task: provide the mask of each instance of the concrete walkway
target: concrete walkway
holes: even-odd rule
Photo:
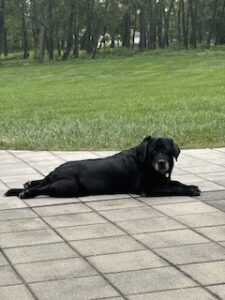
[[[173,178],[188,184],[197,184],[203,192],[199,198],[183,197],[143,198],[133,195],[124,195],[89,197],[66,199],[58,199],[41,197],[23,201],[15,197],[9,198],[3,197],[4,191],[10,187],[20,187],[27,180],[40,178],[64,161],[107,156],[114,152],[42,152],[20,151],[0,151],[0,300],[28,300],[32,299],[49,300],[121,299],[138,300],[178,300],[195,299],[201,300],[216,299],[225,299],[225,148],[217,149],[183,150],[175,167]]]

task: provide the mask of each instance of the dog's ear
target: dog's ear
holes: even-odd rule
[[[151,144],[152,138],[151,136],[147,136],[149,137],[145,137],[141,143],[137,146],[137,152],[136,152],[138,160],[142,163],[146,162],[146,161],[148,157],[149,145]]]
[[[176,160],[177,162],[177,159],[180,153],[180,148],[174,143],[173,139],[170,139],[170,141],[172,145],[173,156]]]

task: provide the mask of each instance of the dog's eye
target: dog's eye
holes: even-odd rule
[[[152,156],[156,156],[157,152],[154,150],[152,151],[151,152]]]

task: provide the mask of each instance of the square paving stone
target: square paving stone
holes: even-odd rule
[[[111,274],[106,275],[110,282],[112,282],[122,293],[127,295],[137,293],[143,293],[164,290],[171,289],[175,289],[187,287],[191,287],[196,286],[196,283],[174,268],[172,267],[163,267],[161,268],[151,269],[147,270],[135,271]]]
[[[124,208],[129,208],[134,207],[143,206],[145,205],[136,200],[131,198],[132,199],[122,199],[102,201],[92,202],[88,204],[90,207],[98,211],[104,210],[108,210]]]
[[[13,248],[4,249],[4,251],[9,258],[12,263],[14,264],[21,263],[34,262],[41,261],[56,260],[60,259],[78,257],[78,254],[74,251],[67,245],[64,243],[56,243],[54,244],[49,244],[33,246],[27,246],[23,247]]]
[[[95,238],[99,238],[103,237],[112,236],[123,235],[124,233],[115,226],[109,223],[104,223],[102,224],[88,225],[84,225],[75,227],[63,228],[58,228],[57,231],[67,240],[73,241],[74,240],[79,240]]]
[[[179,216],[175,216],[174,218],[181,222],[190,227],[201,227],[217,225],[225,225],[225,213],[221,212],[215,212],[213,213],[195,214],[191,215]]]
[[[0,266],[4,266],[9,264],[8,263],[7,261],[1,252],[0,253]]]
[[[177,300],[175,299],[182,300],[212,300],[217,299],[214,297],[209,293],[203,289],[199,287],[195,287],[197,288],[191,288],[183,289],[168,291],[157,292],[130,296],[127,298],[130,300]]]
[[[183,229],[185,230],[179,230],[169,231],[150,233],[139,234],[135,235],[135,238],[142,242],[151,248],[169,247],[193,244],[201,243],[205,243],[209,242],[209,240],[194,232],[188,229]]]
[[[77,160],[90,159],[99,158],[99,156],[89,151],[77,151],[73,152],[69,151],[53,151],[52,153],[56,155],[56,156],[61,158],[67,161],[73,160]]]
[[[7,165],[12,164],[19,164],[22,162],[19,159],[14,157],[10,155],[3,155],[5,156],[0,156],[0,164],[3,168],[3,166],[6,167],[6,166],[9,167],[11,167]]]
[[[40,300],[72,300],[70,299],[77,300],[83,300],[100,299],[110,297],[114,297],[118,295],[118,292],[107,283],[104,279],[99,276],[93,276],[91,277],[77,278],[62,280],[53,281],[38,283],[31,284],[30,286],[38,298]]]
[[[132,234],[142,233],[149,232],[153,232],[178,229],[186,228],[185,226],[175,221],[168,217],[152,217],[154,218],[149,218],[132,220],[121,222],[117,222],[118,226],[119,226],[129,233]]]
[[[24,219],[14,220],[0,221],[0,233],[12,232],[16,232],[33,230],[44,229],[48,229],[48,227],[41,219],[37,218],[33,218],[31,219]]]
[[[35,245],[47,243],[51,243],[62,242],[62,239],[56,234],[51,230],[37,230],[35,231],[18,232],[14,233],[4,233],[0,234],[0,247],[4,248],[9,247],[14,247],[30,245]]]
[[[75,203],[80,201],[76,198],[60,198],[42,197],[36,197],[38,198],[25,200],[24,201],[28,206],[33,207],[44,206],[57,205],[62,204]]]
[[[207,180],[215,182],[225,177],[225,172],[218,172],[214,173],[208,173],[198,174],[198,175]]]
[[[97,275],[97,273],[86,261],[81,258],[69,258],[67,259],[59,260],[44,262],[38,262],[22,264],[16,264],[15,267],[25,280],[27,282],[35,282],[53,280],[69,278],[74,277],[81,277],[93,275]]]
[[[7,187],[4,183],[0,181],[0,191],[3,191],[7,189]]]
[[[8,209],[23,208],[28,206],[21,200],[17,197],[9,197],[11,198],[5,197],[0,197],[0,210],[6,210]]]
[[[79,241],[70,242],[74,249],[76,250],[84,256],[98,255],[102,254],[132,251],[141,250],[145,248],[128,236],[117,236],[115,237],[110,237],[94,239]]]
[[[166,248],[156,249],[156,251],[159,255],[168,260],[174,264],[186,264],[198,262],[202,262],[218,260],[225,260],[225,248],[222,247],[216,244],[210,243],[208,244],[202,244],[186,246],[176,247]]]
[[[60,227],[66,227],[73,226],[91,224],[104,223],[108,222],[103,218],[98,215],[99,214],[93,213],[83,213],[81,214],[73,214],[56,216],[52,217],[48,217],[44,218],[47,223],[51,226],[55,228]]]
[[[125,300],[125,298],[119,297],[115,297],[111,298],[112,297],[108,298],[103,298],[106,300]]]
[[[3,286],[17,284],[21,282],[21,281],[17,275],[11,267],[12,266],[4,266],[0,267],[0,286]]]
[[[145,218],[149,217],[153,217],[162,216],[161,214],[150,207],[146,206],[145,207],[141,207],[124,209],[114,210],[102,211],[99,213],[108,219],[114,222],[117,221],[131,220]]]
[[[190,167],[190,166],[186,168],[187,167],[183,168],[182,169],[193,174],[209,173],[216,172],[225,172],[225,168],[221,166],[210,163],[204,162],[203,161],[204,165],[202,166]]]
[[[93,153],[101,157],[106,157],[114,155],[118,153],[118,151],[93,151]]]
[[[9,153],[11,153],[15,156],[25,160],[28,161],[44,159],[55,159],[55,155],[54,157],[50,152],[46,151],[36,151],[18,150],[10,150]]]
[[[191,202],[187,203],[182,203],[163,205],[157,206],[157,210],[158,210],[170,216],[183,215],[190,214],[201,213],[218,212],[218,210],[207,204],[199,202]]]
[[[20,175],[22,176],[26,174],[26,175],[30,175],[30,177],[31,179],[33,175],[37,175],[38,173],[32,168],[25,165],[26,166],[19,167],[21,166],[16,167],[16,166],[8,168],[4,168],[0,169],[0,178],[1,176],[4,183],[4,177],[12,176],[16,176]]]
[[[197,197],[196,198],[201,201],[219,200],[225,200],[225,191],[223,190],[221,190],[219,191],[205,192],[201,193],[201,195]]]
[[[222,299],[225,299],[225,284],[220,284],[222,285],[208,286],[207,287],[207,288],[217,295],[219,297]]]
[[[10,210],[6,210],[0,211],[0,221],[8,220],[19,219],[24,219],[35,218],[38,216],[30,209],[12,209]]]
[[[126,194],[111,194],[113,195],[107,194],[109,195],[105,194],[107,195],[96,195],[90,196],[78,197],[79,200],[83,202],[93,202],[106,200],[110,200],[127,199],[132,199],[132,197],[130,195]]]
[[[218,262],[213,262],[201,263],[186,265],[184,266],[180,266],[180,269],[191,276],[191,277],[199,282],[203,285],[207,285],[224,283],[225,281],[225,261],[216,261]]]
[[[215,200],[213,201],[207,201],[206,203],[225,212],[225,200]]]
[[[205,180],[205,179],[202,178],[198,176],[193,174],[177,175],[173,174],[172,176],[172,180],[179,181],[183,183],[184,184],[191,185],[196,184],[194,185],[198,184],[197,185]]]
[[[0,299],[5,300],[30,300],[34,299],[33,297],[27,288],[23,285],[15,285],[11,286],[6,286],[0,287]]]
[[[221,225],[223,226],[216,226],[200,228],[196,228],[196,232],[197,231],[202,234],[211,239],[214,241],[225,241],[225,225]]]
[[[223,177],[223,179],[218,180],[214,180],[215,183],[221,186],[225,187],[225,177]]]
[[[203,191],[210,191],[225,190],[225,187],[214,182],[206,181],[204,181],[197,184],[198,185],[200,190]]]
[[[56,215],[73,214],[78,213],[89,212],[92,210],[80,202],[75,204],[68,204],[43,207],[34,208],[35,212],[36,212],[41,216],[52,216]]]
[[[20,187],[26,182],[32,180],[39,180],[43,178],[40,174],[36,173],[37,174],[28,175],[30,174],[13,175],[9,176],[2,176],[1,179],[7,186],[12,188],[19,187],[14,184],[17,182],[21,182]]]
[[[136,198],[139,200],[148,205],[157,205],[168,204],[179,203],[192,202],[196,200],[191,197],[179,196],[170,196],[166,197],[142,197]]]
[[[87,258],[100,272],[105,273],[109,273],[122,272],[126,271],[143,269],[154,268],[168,265],[167,263],[149,250],[143,250],[139,251],[113,254],[100,255]]]

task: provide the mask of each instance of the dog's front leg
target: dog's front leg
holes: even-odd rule
[[[193,185],[186,185],[181,183],[177,181],[170,181],[166,184],[158,185],[159,186],[154,186],[150,187],[143,191],[141,195],[146,197],[149,196],[199,196],[201,192],[197,186]]]

